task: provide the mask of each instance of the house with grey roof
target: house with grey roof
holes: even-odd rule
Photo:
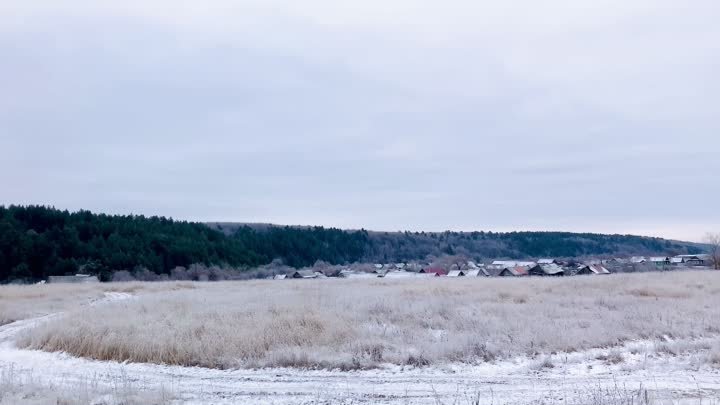
[[[315,272],[311,270],[295,270],[297,271],[291,272],[288,276],[288,278],[297,279],[311,279],[318,278],[318,272]]]
[[[675,256],[676,259],[680,259],[683,261],[680,263],[694,266],[701,266],[706,264],[709,260],[710,256],[706,254],[700,254],[698,255],[681,255]]]
[[[669,257],[651,257],[648,261],[659,267],[670,265],[671,262]]]
[[[577,275],[606,275],[611,273],[607,268],[600,264],[591,264],[587,265],[582,265],[572,274]]]
[[[486,269],[482,268],[475,268],[477,269],[467,270],[462,271],[465,273],[465,277],[490,277],[490,275]]]
[[[564,276],[565,270],[560,266],[556,264],[545,264],[539,265],[532,267],[529,271],[530,276]]]
[[[500,277],[520,277],[529,276],[529,270],[531,269],[527,266],[514,266],[510,267],[506,267],[497,275]]]
[[[554,264],[559,264],[556,259],[546,258],[542,258],[544,259],[539,259],[537,263],[541,265]]]

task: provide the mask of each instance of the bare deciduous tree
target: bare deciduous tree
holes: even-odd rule
[[[706,243],[710,245],[710,258],[716,270],[720,269],[720,233],[708,233],[705,238]]]
[[[467,264],[469,260],[468,256],[462,255],[445,255],[438,258],[431,262],[431,267],[439,267],[448,270],[462,270],[467,269]]]

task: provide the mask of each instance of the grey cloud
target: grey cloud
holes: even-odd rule
[[[11,1],[0,21],[1,82],[0,107],[0,203],[46,203],[68,208],[169,215],[188,219],[275,222],[383,229],[558,229],[611,232],[635,231],[696,240],[706,231],[720,228],[720,217],[712,203],[720,196],[712,186],[718,171],[720,83],[715,73],[718,63],[716,18],[720,16],[714,2],[692,1],[680,10],[671,2],[625,2],[605,0],[595,9],[582,9],[576,2],[552,1],[544,11],[523,0],[497,5],[458,1],[441,9],[433,2],[394,2],[398,15],[385,15],[381,3],[372,1],[345,12],[329,2],[311,1],[303,10],[280,0],[271,2],[219,2],[216,9],[172,8],[162,1],[105,6],[73,0],[60,10]]]

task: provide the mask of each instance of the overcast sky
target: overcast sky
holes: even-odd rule
[[[0,204],[49,204],[60,208],[171,216],[178,219],[311,224],[382,230],[559,230],[644,234],[699,241],[707,231],[720,231],[720,3],[716,0],[499,0],[382,0],[106,1],[43,1],[3,0],[0,4]]]

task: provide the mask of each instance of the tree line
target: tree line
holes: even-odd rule
[[[444,255],[461,255],[477,259],[498,258],[520,259],[545,257],[560,258],[569,258],[591,256],[606,256],[657,255],[700,254],[704,249],[698,245],[657,238],[628,235],[610,235],[587,233],[549,232],[512,232],[506,233],[484,232],[445,232],[437,233],[415,232],[395,232],[393,233],[370,233],[371,245],[364,259],[375,262],[407,261],[431,255],[438,257]]]
[[[115,271],[133,272],[138,269],[160,275],[168,275],[175,269],[197,264],[227,266],[243,271],[280,259],[284,264],[296,268],[310,266],[319,261],[335,264],[362,262],[396,262],[428,259],[434,257],[460,254],[480,260],[484,258],[567,257],[587,255],[700,253],[698,246],[653,238],[632,236],[537,232],[496,233],[488,232],[454,232],[432,233],[346,231],[335,228],[206,224],[175,220],[156,216],[96,214],[85,210],[74,212],[41,206],[13,206],[0,206],[0,283],[14,280],[37,281],[52,275],[74,274],[79,272],[97,275],[103,280],[110,280]]]
[[[299,267],[311,265],[318,260],[335,263],[352,262],[360,259],[367,242],[366,232],[346,232],[336,229],[275,227],[267,231],[259,231],[246,227],[239,227],[231,236],[203,224],[175,220],[163,217],[149,217],[133,215],[119,216],[92,213],[88,211],[71,212],[42,206],[0,206],[0,282],[15,280],[37,281],[55,275],[75,274],[79,272],[98,275],[102,280],[110,280],[114,271],[142,269],[158,274],[169,274],[175,267],[188,267],[193,264],[235,266],[239,271],[271,262],[275,258],[281,258],[289,265]]]

